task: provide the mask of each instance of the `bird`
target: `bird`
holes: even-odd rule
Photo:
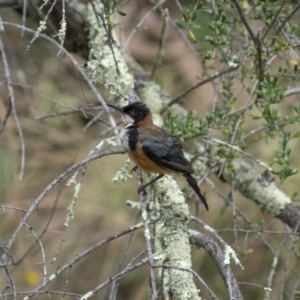
[[[178,174],[183,176],[199,198],[203,203],[206,209],[209,210],[207,202],[204,196],[203,196],[195,179],[191,174],[194,172],[191,162],[184,157],[183,150],[183,145],[180,139],[161,128],[153,124],[152,114],[147,105],[142,102],[134,102],[122,107],[107,102],[108,106],[120,112],[123,118],[123,127],[120,133],[120,137],[123,145],[127,152],[129,157],[136,165],[132,170],[133,171],[140,167],[145,173],[155,173],[159,175],[152,180],[138,189],[138,193],[146,190],[144,189],[168,173]]]

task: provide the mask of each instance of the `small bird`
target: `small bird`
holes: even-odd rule
[[[207,210],[209,209],[205,198],[202,194],[195,179],[191,175],[194,171],[190,162],[184,157],[183,150],[183,146],[181,140],[176,136],[172,135],[163,129],[153,124],[152,118],[152,114],[148,107],[143,102],[135,102],[123,107],[111,104],[107,105],[122,113],[124,127],[120,133],[120,137],[124,147],[128,152],[130,159],[137,165],[131,170],[136,170],[137,166],[141,168],[144,172],[160,174],[151,181],[138,189],[139,194],[146,187],[162,177],[167,173],[173,173],[183,175],[187,181],[204,205]]]

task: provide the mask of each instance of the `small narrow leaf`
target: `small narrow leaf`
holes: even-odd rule
[[[294,139],[300,137],[300,131],[297,132],[291,135],[290,139]]]
[[[185,28],[186,26],[187,25],[183,22],[177,19],[176,18],[175,22],[177,26],[181,28]]]
[[[121,16],[125,16],[128,15],[124,12],[117,10],[117,11]]]
[[[191,42],[196,43],[197,41],[192,31],[189,29],[188,32],[189,40],[190,38]]]
[[[254,253],[254,249],[253,248],[249,248],[243,253],[246,254],[253,254]]]

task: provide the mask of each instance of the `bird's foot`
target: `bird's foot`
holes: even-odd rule
[[[137,164],[136,166],[133,167],[130,173],[132,174],[132,172],[136,172],[138,168]]]
[[[138,188],[138,194],[141,194],[141,192],[143,196],[147,195],[147,194],[143,186],[142,186]]]

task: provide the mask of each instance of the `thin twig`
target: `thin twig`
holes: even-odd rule
[[[38,242],[40,246],[42,255],[43,274],[43,285],[45,284],[47,275],[46,258],[44,248],[40,238],[26,222],[25,225],[31,232],[34,236]]]
[[[27,210],[12,206],[10,206],[0,205],[0,209],[1,207],[4,212],[6,208],[7,209],[11,209],[23,212],[25,212],[26,214]]]
[[[42,284],[37,287],[34,291],[31,291],[26,293],[29,299],[30,298],[31,298],[43,288],[43,286],[45,287],[54,280],[54,278],[61,274],[63,272],[67,269],[71,267],[80,260],[94,251],[104,245],[118,238],[134,231],[143,227],[143,222],[138,224],[130,227],[117,233],[110,236],[93,245],[89,248],[85,250],[81,253],[80,254],[76,254],[76,257],[63,266],[59,268],[55,271],[55,273],[50,276],[49,277],[44,285]],[[148,264],[148,258],[147,258],[144,264]],[[112,281],[113,277],[112,276],[109,280],[110,283]],[[115,278],[114,280],[116,280],[119,278]]]
[[[149,227],[149,222],[147,216],[146,206],[144,198],[145,193],[143,191],[141,192],[140,193],[140,205],[141,215],[144,226],[144,234],[146,242],[146,247],[148,255],[149,262],[150,268],[150,278],[152,293],[152,298],[150,299],[157,299],[157,292],[155,280],[154,267],[153,269],[154,262],[151,244],[151,233]],[[137,169],[137,174],[139,186],[140,187],[143,185],[142,172],[140,168]]]
[[[209,293],[212,298],[212,299],[217,300],[219,299],[214,293],[207,285],[205,281],[199,276],[199,274],[192,269],[175,266],[170,265],[166,264],[161,264],[163,265],[155,265],[152,267],[157,268],[163,268],[174,269],[182,271],[185,271],[190,273],[200,281],[203,286],[207,289]]]
[[[17,297],[16,287],[12,277],[11,276],[11,275],[7,267],[5,265],[4,267],[8,281],[9,281],[13,291],[13,299],[16,300],[17,300],[17,299],[16,295]]]
[[[169,12],[167,8],[164,10],[163,17],[163,24],[160,37],[159,44],[156,57],[152,70],[150,77],[152,80],[154,77],[155,73],[158,66],[161,62],[163,52],[163,48],[164,42],[166,38],[167,34],[169,19]]]
[[[300,7],[300,2],[298,5],[294,7],[294,8],[286,17],[282,22],[276,31],[274,35],[275,36],[277,36],[280,32],[284,26],[288,21],[297,11]],[[274,43],[273,41],[272,44]]]
[[[82,67],[72,55],[64,48],[61,48],[62,52],[69,58],[78,71],[86,81],[91,89],[94,93],[97,99],[101,104],[108,115],[108,118],[112,127],[114,130],[115,135],[118,135],[118,130],[114,119],[106,103],[89,77],[84,71]],[[44,39],[52,43],[59,48],[62,46],[57,42],[57,41],[50,37],[44,34],[39,33],[39,37]],[[21,29],[22,29],[22,26],[14,23],[8,22],[1,22],[5,25],[15,27]],[[32,34],[33,34],[37,33],[35,31],[28,28],[23,29]]]
[[[206,136],[205,138],[211,141],[224,146],[231,148],[231,149],[240,153],[244,156],[250,158],[255,161],[258,165],[263,167],[268,170],[268,171],[273,172],[273,169],[261,160],[257,159],[248,153],[244,151],[238,147],[234,145],[232,145],[226,142]]]
[[[81,295],[75,293],[59,291],[45,290],[41,291],[34,292],[32,291],[16,292],[16,296],[26,295],[31,293],[35,293],[35,295],[44,295],[42,294],[48,295],[48,297],[52,295],[59,295],[64,296],[64,295],[72,297],[72,299],[79,299]],[[2,297],[10,297],[14,295],[11,293],[7,293],[5,294],[1,294]],[[26,297],[22,298],[25,299],[25,298]],[[63,297],[62,299],[64,299]]]
[[[178,102],[181,98],[185,96],[192,91],[209,82],[227,73],[228,73],[232,72],[236,70],[240,67],[239,65],[222,71],[206,79],[199,82],[198,82],[185,90],[174,98],[168,103],[168,106],[170,106]],[[167,108],[165,108],[167,107],[163,108],[161,112],[163,113]]]
[[[25,162],[25,143],[22,129],[16,111],[15,99],[14,92],[12,86],[11,80],[11,76],[7,59],[3,41],[2,39],[2,35],[0,33],[0,49],[3,63],[6,82],[6,86],[8,90],[9,98],[9,100],[11,104],[11,112],[14,118],[17,128],[21,143],[21,165],[19,177],[19,180],[22,180],[24,172]],[[7,115],[8,115],[9,109],[8,110],[6,114]],[[7,120],[5,121],[4,126],[5,126]]]
[[[24,0],[23,3],[22,19],[22,25],[24,29],[26,25],[27,7],[27,4],[28,6],[27,0]],[[24,35],[24,30],[22,30],[21,33],[21,37],[25,36]]]
[[[122,258],[121,259],[119,263],[118,270],[118,272],[120,272],[123,264],[127,255],[128,250],[133,238],[134,232],[131,232],[128,240],[125,246],[125,247]],[[113,282],[110,293],[109,300],[115,300],[119,283],[119,280],[117,280]],[[140,211],[139,211],[135,221],[135,226],[140,218]]]
[[[57,203],[62,189],[61,187],[58,193],[53,206],[52,207],[50,214],[49,219],[43,230],[39,235],[38,238],[41,239],[46,232],[53,218]],[[37,243],[37,241],[36,239],[33,243],[22,256],[19,260],[13,263],[14,266],[18,265],[24,261],[25,259],[34,248]],[[27,210],[26,211],[27,213]]]
[[[296,88],[292,88],[286,91],[283,95],[283,97],[288,97],[288,96],[300,94],[300,87],[294,87]]]
[[[246,28],[252,39],[255,45],[257,42],[256,37],[254,33],[246,19],[245,16],[244,12],[242,8],[237,0],[233,0],[234,3],[237,9],[240,16],[242,22]]]
[[[274,25],[279,16],[279,15],[283,8],[286,3],[285,2],[284,0],[281,6],[274,17],[272,21],[268,27],[266,31],[262,37],[262,40],[264,40],[264,39],[272,28],[274,28]]]
[[[132,271],[140,267],[149,263],[148,257],[144,259],[134,265],[132,265],[128,264],[126,268],[120,272],[113,276],[112,276],[94,289],[81,297],[80,300],[86,300],[94,295],[100,290],[104,288],[106,286],[113,281],[118,280],[125,276]]]
[[[281,279],[281,286],[280,291],[281,289],[279,300],[282,300],[285,291],[285,287],[286,283],[287,283],[286,278],[291,257],[292,253],[292,250],[295,245],[295,241],[296,237],[298,239],[295,235],[286,235],[286,239],[284,240],[283,240],[282,244],[285,245],[287,244],[287,241],[285,241],[289,238],[291,239],[290,244],[287,250],[287,255],[286,253],[285,260],[283,269],[283,273]],[[298,232],[300,221],[299,221],[297,226],[296,226],[291,230],[295,233]],[[278,255],[279,257],[279,252]]]
[[[163,1],[158,1],[158,3],[148,11],[140,21],[135,27],[129,35],[127,39],[124,44],[123,49],[124,52],[128,46],[129,43],[134,34],[139,30],[142,25],[150,15],[153,11],[155,11],[161,4],[162,6]]]
[[[12,102],[10,101],[8,102],[8,106],[6,112],[6,113],[3,120],[0,125],[0,134],[2,133],[5,128],[7,122],[12,111]]]
[[[25,52],[28,52],[30,48],[33,43],[40,35],[41,31],[43,31],[46,27],[47,19],[49,18],[50,14],[52,11],[57,2],[57,0],[54,0],[45,17],[43,21],[40,21],[40,24],[34,36],[29,43],[25,48]],[[27,28],[24,28],[24,26],[22,26],[23,31],[27,31]]]
[[[88,157],[82,161],[77,163],[69,168],[51,182],[40,195],[33,203],[30,208],[29,208],[12,235],[8,241],[3,247],[3,252],[2,256],[6,256],[16,238],[27,221],[32,212],[35,210],[38,205],[50,191],[60,184],[61,182],[71,174],[77,170],[81,167],[93,160],[100,158],[104,156],[118,154],[124,154],[126,150],[113,150],[115,151],[110,150],[110,151],[99,153]]]
[[[62,0],[62,19],[60,23],[61,29],[60,27],[58,37],[61,43],[61,46],[57,55],[58,56],[62,53],[62,49],[65,41],[67,25],[65,14],[65,0]]]
[[[99,12],[100,12],[102,7],[103,7],[102,3],[98,0],[96,0],[96,2],[98,5],[98,10],[95,6],[92,0],[90,3],[92,7],[98,23],[99,28],[100,27],[104,26],[103,27],[107,35],[106,39],[105,39],[104,43],[108,43],[111,51],[112,55],[116,68],[117,75],[120,76],[120,72],[118,62],[116,58],[115,50],[112,44],[112,41],[115,45],[116,43],[117,42],[113,39],[112,32],[112,28],[107,21],[106,18],[108,18],[108,16],[107,15],[105,19],[101,14],[100,16]],[[102,21],[102,25],[99,21],[98,17],[100,17]]]

